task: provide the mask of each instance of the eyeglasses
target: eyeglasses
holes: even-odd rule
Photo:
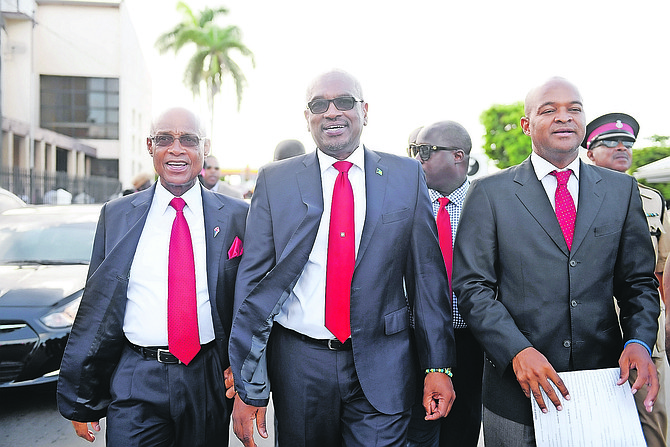
[[[625,140],[621,139],[617,139],[615,140],[601,140],[596,142],[591,148],[592,149],[599,146],[603,145],[609,148],[613,148],[617,147],[620,141],[626,149],[632,149],[633,145],[634,145],[634,141]]]
[[[356,98],[352,96],[344,96],[331,99],[315,99],[309,102],[307,106],[312,113],[317,114],[325,113],[330,106],[331,101],[339,111],[347,111],[353,109],[353,108],[357,102],[363,102],[363,100]]]
[[[171,147],[174,143],[175,139],[179,140],[181,146],[190,148],[194,148],[200,146],[201,138],[196,135],[182,135],[176,138],[169,134],[161,134],[154,136],[150,136],[150,139],[159,147]]]
[[[219,170],[220,168],[219,166],[215,166],[211,165],[209,166],[205,166],[205,169],[210,169]]]
[[[431,156],[433,151],[437,151],[441,150],[446,151],[457,151],[462,149],[455,147],[448,147],[438,146],[426,144],[419,144],[411,143],[407,150],[409,157],[415,158],[418,153],[421,159],[424,162],[429,160]]]

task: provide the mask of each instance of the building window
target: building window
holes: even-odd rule
[[[40,75],[40,127],[77,138],[94,139],[119,139],[119,78],[98,78]]]

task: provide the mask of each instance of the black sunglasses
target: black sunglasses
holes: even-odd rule
[[[150,139],[159,147],[171,147],[174,143],[175,139],[179,140],[181,146],[190,148],[199,147],[201,140],[197,135],[182,135],[176,138],[169,134],[161,134],[154,136],[150,136]]]
[[[603,145],[609,148],[614,148],[618,146],[620,141],[626,149],[632,149],[633,145],[634,145],[634,141],[625,140],[621,139],[611,140],[604,139],[606,140],[601,140],[596,142],[591,148],[592,149],[599,146]]]
[[[344,96],[331,99],[315,99],[309,102],[307,106],[312,113],[317,114],[325,113],[330,106],[331,101],[339,111],[347,111],[353,109],[353,108],[357,102],[363,102],[363,100],[356,98],[352,96]]]
[[[462,149],[455,147],[448,147],[438,146],[426,144],[420,144],[410,143],[407,150],[409,157],[415,158],[418,153],[421,159],[424,162],[429,160],[433,151],[437,151],[441,150],[446,151],[457,151]]]

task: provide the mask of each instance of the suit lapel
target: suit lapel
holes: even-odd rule
[[[366,202],[366,211],[365,220],[358,251],[356,258],[355,268],[358,266],[368,246],[383,210],[388,175],[384,175],[387,171],[387,167],[380,163],[381,157],[376,153],[363,147],[364,151],[365,164]]]
[[[119,219],[119,222],[108,222],[107,225],[118,225],[118,227],[106,230],[112,235],[105,245],[110,250],[105,254],[106,263],[111,258],[113,259],[117,257],[116,265],[120,266],[124,277],[129,277],[130,270],[137,246],[144,227],[154,194],[155,184],[152,187],[144,191],[133,194],[133,198],[123,220]]]
[[[316,152],[316,151],[305,157],[303,161],[304,168],[298,171],[296,175],[300,197],[305,206],[305,213],[297,217],[295,229],[287,245],[281,255],[279,261],[285,258],[297,249],[308,257],[314,242],[324,208],[320,169]],[[304,259],[306,264],[307,258]]]
[[[579,197],[577,214],[576,218],[572,249],[572,253],[574,254],[586,236],[603,202],[606,191],[601,182],[602,178],[595,168],[580,161]]]
[[[223,245],[227,237],[228,216],[223,212],[224,204],[222,200],[215,194],[202,187],[202,197],[204,220],[204,226],[206,246],[208,289],[211,303],[216,303],[216,297],[218,274],[219,268],[222,261],[222,256],[227,256],[227,251],[225,251]]]
[[[556,216],[542,184],[537,178],[533,167],[529,157],[523,163],[518,166],[514,179],[520,186],[516,193],[516,195],[526,209],[533,217],[565,255],[569,257],[569,251]]]

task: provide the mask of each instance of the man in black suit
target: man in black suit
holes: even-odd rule
[[[553,78],[527,95],[521,126],[532,142],[532,155],[521,164],[473,182],[466,199],[455,243],[453,284],[461,313],[486,352],[483,395],[484,413],[484,434],[487,444],[502,446],[534,446],[535,442],[529,398],[535,398],[545,412],[548,404],[542,398],[540,389],[544,390],[554,406],[561,410],[561,402],[550,382],[554,383],[565,399],[570,394],[556,372],[614,367],[621,367],[620,385],[626,381],[631,367],[639,370],[633,391],[650,384],[645,406],[649,412],[656,398],[659,385],[650,353],[655,341],[659,311],[658,284],[654,275],[654,254],[636,182],[633,177],[580,162],[578,151],[585,134],[585,117],[581,96],[573,85],[561,78]],[[622,313],[618,321],[612,296],[617,299]]]
[[[146,144],[160,180],[151,188],[107,203],[102,208],[96,234],[86,287],[62,362],[58,386],[58,406],[62,415],[71,420],[78,435],[89,441],[96,439],[91,429],[100,431],[99,419],[107,416],[107,446],[227,446],[231,402],[225,399],[224,371],[229,367],[227,345],[231,322],[235,279],[242,249],[247,208],[246,202],[214,193],[202,187],[197,178],[210,147],[198,118],[186,109],[174,108],[166,111],[154,121]],[[173,253],[178,239],[192,246],[179,254]],[[177,227],[187,230],[177,238],[173,228]],[[184,262],[191,267],[175,266],[174,262]]]
[[[447,281],[423,173],[417,161],[370,150],[359,142],[367,117],[368,107],[357,79],[342,71],[332,71],[319,76],[308,89],[305,117],[318,150],[264,166],[259,173],[248,220],[246,251],[238,273],[236,293],[236,310],[230,342],[230,356],[237,394],[233,412],[234,433],[248,446],[253,446],[253,422],[256,418],[261,435],[265,435],[265,411],[271,387],[278,426],[279,446],[404,446],[419,359],[424,382],[424,406],[429,420],[446,416],[455,397],[449,376],[455,357]],[[335,299],[347,300],[334,315],[329,314],[329,268],[332,256],[345,252],[330,245],[351,236],[351,253],[339,266],[349,262],[353,272],[338,282],[345,285]],[[329,231],[345,206],[332,206],[337,179],[347,179],[350,184],[353,230]],[[330,319],[345,315],[346,328],[331,326]]]
[[[448,244],[442,250],[449,270],[451,266],[451,252],[464,201],[470,184],[467,176],[472,145],[471,139],[466,129],[455,121],[441,121],[419,128],[408,148],[409,155],[419,160],[425,173],[433,214],[438,220],[438,233],[441,244]],[[433,447],[444,446],[477,447],[481,425],[482,401],[481,388],[484,356],[482,349],[458,311],[458,298],[454,293],[451,302],[457,358],[457,365],[454,371],[453,383],[457,398],[448,417],[435,421],[425,421],[423,408],[415,404],[408,432],[408,447]],[[447,217],[449,224],[442,224],[441,214]]]

